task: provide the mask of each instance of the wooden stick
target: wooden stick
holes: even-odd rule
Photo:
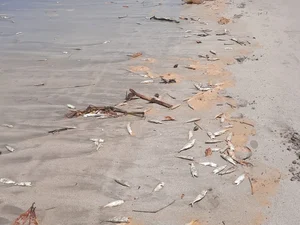
[[[166,208],[175,203],[176,200],[173,200],[172,202],[165,206],[157,210],[131,210],[134,212],[149,213],[156,213]]]
[[[151,103],[155,103],[163,106],[169,108],[173,107],[173,105],[169,104],[154,98],[148,97],[139,93],[138,93],[134,90],[132,89],[130,89],[128,90],[136,96],[142,99],[150,102]]]

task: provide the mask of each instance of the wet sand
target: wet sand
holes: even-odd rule
[[[284,151],[279,133],[291,128],[299,130],[298,99],[289,89],[296,90],[299,79],[296,72],[299,68],[297,48],[292,48],[291,44],[298,46],[296,24],[289,16],[289,7],[268,1],[261,3],[256,1],[248,2],[241,8],[242,1],[229,2],[221,0],[207,2],[203,5],[182,5],[180,1],[128,1],[124,2],[68,1],[8,1],[2,3],[0,13],[12,18],[0,19],[0,69],[1,81],[0,124],[12,124],[13,128],[0,126],[1,137],[0,178],[4,177],[17,181],[32,181],[33,187],[20,187],[0,183],[0,224],[10,224],[21,213],[28,209],[32,202],[36,202],[38,218],[41,224],[97,224],[115,216],[127,216],[132,218],[130,224],[184,224],[197,219],[199,224],[295,224],[300,219],[294,206],[299,204],[297,182],[289,182],[288,166],[295,157],[291,152]],[[221,130],[223,125],[213,117],[221,112],[226,114],[225,125],[232,124],[233,144],[237,147],[250,146],[254,154],[249,160],[255,167],[238,166],[234,173],[222,176],[214,175],[211,167],[204,167],[198,162],[211,161],[221,165],[229,165],[215,151],[211,156],[205,157],[204,151],[209,147],[225,147],[225,142],[211,146],[204,143],[209,138],[205,132]],[[84,109],[90,104],[101,106],[115,105],[123,102],[129,88],[151,97],[158,92],[164,102],[182,105],[173,110],[138,99],[119,107],[126,110],[147,110],[146,118],[127,116],[105,119],[79,117],[70,119],[63,117],[69,111],[66,104],[72,104],[78,109]],[[199,116],[201,129],[194,132],[195,146],[181,155],[194,155],[199,177],[191,178],[188,161],[176,158],[178,150],[188,142],[188,132],[195,126],[184,122]],[[225,83],[211,91],[200,93],[193,87],[195,83]],[[254,194],[246,178],[238,187],[233,184],[234,180],[243,173],[247,173],[252,180]],[[188,204],[204,189],[210,189],[205,198],[191,208]],[[152,15],[159,17],[171,17],[181,22],[175,23],[150,20]],[[157,213],[140,213],[132,210],[157,210],[174,200],[174,204]],[[148,123],[149,119],[163,120],[165,116],[172,116],[177,120],[158,124]],[[122,198],[126,203],[114,208],[102,208],[108,203]],[[50,135],[50,130],[73,125],[77,128]],[[90,138],[104,138],[104,144],[98,151]],[[176,79],[176,84],[160,84],[160,76]],[[129,189],[114,182],[116,178],[126,180],[132,185]],[[153,189],[161,180],[166,184],[161,191],[153,193]],[[223,16],[231,20],[227,25],[220,25],[217,21]],[[129,121],[136,136],[130,136],[125,128]],[[219,57],[219,61],[210,61],[197,55]],[[248,56],[247,60],[240,64],[234,59],[238,56]],[[126,55],[142,51],[142,56],[133,59]],[[245,41],[245,46],[229,40],[232,37]],[[225,29],[230,32],[220,37],[215,33]],[[13,153],[5,149],[6,144],[16,149]],[[140,83],[151,78],[155,83],[145,84]],[[290,76],[284,77],[281,73],[287,71]],[[243,119],[234,118],[243,112]],[[196,36],[207,32],[207,37]],[[290,0],[289,5],[299,4]],[[217,138],[224,140],[227,134]],[[200,18],[198,22],[189,19]],[[191,65],[195,70],[185,68]],[[210,50],[217,51],[215,56]],[[282,29],[277,31],[278,24]]]

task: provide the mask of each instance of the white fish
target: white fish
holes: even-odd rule
[[[246,176],[247,175],[243,174],[239,176],[234,182],[237,186],[238,185],[245,179]]]
[[[224,171],[219,172],[218,175],[222,175],[229,174],[235,171],[237,169],[235,168],[237,167],[233,166]]]
[[[16,183],[13,185],[18,186],[31,187],[32,185],[32,183],[30,182],[20,182]]]
[[[134,136],[133,132],[131,128],[131,124],[130,121],[127,125],[127,129],[128,133],[132,136]]]
[[[228,129],[225,129],[221,130],[214,132],[214,136],[219,136],[223,134],[228,131]]]
[[[194,82],[194,87],[195,85],[196,89],[200,90],[201,88],[201,86],[199,84],[195,83]]]
[[[84,114],[83,116],[84,118],[91,117],[97,117],[101,119],[108,118],[109,116],[105,114],[97,113],[87,113],[89,114]]]
[[[175,156],[178,158],[187,160],[192,161],[194,160],[194,157],[192,156],[186,156],[182,155],[180,156]]]
[[[6,178],[0,178],[0,182],[6,184],[15,184],[16,182]]]
[[[193,136],[193,131],[191,129],[188,134],[188,140],[191,140]]]
[[[148,122],[156,124],[162,124],[164,123],[158,120],[148,120]]]
[[[162,189],[165,185],[165,183],[163,182],[159,183],[153,190],[153,192],[156,192]]]
[[[192,208],[193,206],[196,202],[197,202],[201,201],[206,195],[208,191],[206,190],[205,190],[201,191],[201,192],[190,204]]]
[[[100,148],[101,146],[102,148],[102,143],[104,143],[104,140],[102,139],[97,139],[91,138],[90,140],[94,142],[94,143],[97,148],[96,150],[98,151]]]
[[[221,116],[225,113],[220,113],[216,115],[215,118],[215,119],[220,118],[221,118]]]
[[[185,123],[189,123],[196,122],[202,119],[198,118],[193,118],[191,119],[186,121]]]
[[[2,124],[2,126],[9,128],[13,128],[13,125],[7,124]]]
[[[180,104],[178,104],[173,106],[169,109],[172,110],[177,108],[182,105]]]
[[[228,140],[227,144],[230,150],[233,151],[235,150],[235,148],[233,144],[229,141]]]
[[[190,141],[185,145],[183,145],[185,146],[181,148],[178,152],[179,153],[183,151],[185,151],[193,147],[195,143],[196,139],[193,139]]]
[[[130,185],[127,181],[119,179],[114,179],[115,182],[121,185],[126,187],[130,187]]]
[[[208,138],[215,139],[215,135],[211,132],[207,132],[207,135],[210,137]]]
[[[16,150],[12,147],[7,145],[4,147],[10,152],[12,152]]]
[[[223,140],[219,140],[216,139],[212,140],[208,140],[204,142],[207,144],[213,144],[223,142]]]
[[[190,170],[192,177],[198,177],[198,173],[196,168],[194,164],[195,163],[191,163],[189,164],[190,166]]]
[[[147,84],[155,82],[152,80],[144,80],[146,81],[142,81],[141,84]]]
[[[70,104],[67,104],[67,107],[71,109],[75,109],[76,107]]]
[[[227,165],[223,165],[223,166],[218,167],[215,169],[213,171],[214,174],[217,174],[223,170],[227,167]]]
[[[223,153],[220,155],[224,160],[225,160],[229,162],[234,165],[236,165],[236,162],[229,156]]]
[[[110,43],[109,39],[108,41],[104,41],[103,44],[105,44]]]
[[[220,149],[220,153],[223,153],[229,148],[227,144],[224,148]]]
[[[224,123],[226,118],[225,114],[222,114],[220,121],[222,123]]]
[[[107,220],[106,221],[106,222],[117,223],[129,223],[130,221],[129,217],[123,217],[118,216],[111,218]]]
[[[104,208],[111,207],[115,207],[123,204],[124,202],[124,200],[118,200],[111,202],[104,206],[102,207]]]
[[[211,53],[215,55],[216,55],[216,51],[212,50],[210,50],[210,54]]]
[[[217,152],[221,150],[220,148],[211,148],[212,152]]]
[[[233,134],[231,131],[226,138],[226,141],[229,141],[227,142],[231,141]]]
[[[0,182],[6,184],[14,184],[16,186],[22,186],[31,187],[32,185],[32,183],[30,182],[16,182],[12,180],[5,178],[0,178]]]
[[[205,166],[216,167],[217,167],[217,164],[212,162],[201,162],[200,164]]]
[[[223,126],[223,128],[227,128],[225,129],[229,128],[233,128],[233,125],[230,124],[228,125]]]

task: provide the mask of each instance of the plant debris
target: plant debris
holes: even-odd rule
[[[60,131],[64,131],[72,129],[76,129],[76,127],[63,127],[65,128],[60,128],[48,131],[48,133],[53,133],[51,134],[62,132]]]

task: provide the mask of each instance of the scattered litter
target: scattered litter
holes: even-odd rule
[[[226,141],[231,141],[233,134],[231,131],[227,136],[226,139]]]
[[[141,52],[137,52],[135,53],[126,55],[132,58],[136,58],[143,55]]]
[[[222,171],[227,167],[227,165],[223,165],[223,166],[218,167],[215,169],[213,171],[214,174],[217,174]]]
[[[203,190],[189,205],[191,205],[192,208],[193,206],[196,202],[197,202],[201,201],[206,195],[208,191],[207,190]]]
[[[246,4],[246,3],[243,2],[239,4],[238,3],[237,8],[245,8]]]
[[[219,24],[224,25],[229,23],[230,21],[230,19],[223,17],[221,17],[218,21]]]
[[[194,161],[194,157],[190,156],[186,156],[182,155],[180,156],[175,156],[178,158],[187,160],[192,161]]]
[[[124,204],[124,200],[118,200],[111,202],[104,206],[102,207],[105,208],[110,207],[108,208],[119,206],[123,204]]]
[[[155,82],[152,80],[144,80],[146,81],[142,81],[141,84],[147,84]]]
[[[190,171],[193,178],[196,177],[198,177],[198,173],[196,168],[194,164],[195,163],[189,163],[190,167]]]
[[[210,57],[206,59],[208,60],[206,61],[217,61],[221,59],[215,57],[211,58]]]
[[[12,128],[15,126],[8,124],[2,124],[3,127]]]
[[[188,38],[193,36],[192,35],[185,35],[184,38]]]
[[[213,168],[217,167],[217,164],[212,162],[202,162],[199,164],[206,166],[215,167]]]
[[[215,135],[213,133],[208,131],[207,134],[210,139],[215,139]]]
[[[20,182],[13,184],[16,186],[31,187],[32,185],[32,183],[30,182]]]
[[[192,220],[192,221],[184,225],[194,225],[201,224],[197,221],[199,220]]]
[[[67,107],[71,109],[75,109],[76,107],[70,104],[67,104]]]
[[[227,132],[228,130],[229,129],[224,129],[216,132],[214,132],[214,136],[219,136]]]
[[[181,148],[178,152],[179,153],[183,151],[185,151],[193,147],[195,143],[196,139],[193,139],[190,141],[185,145],[183,145],[185,146]]]
[[[169,109],[172,110],[173,110],[179,107],[180,105],[181,107],[181,104],[177,104],[173,106]]]
[[[64,131],[72,129],[76,129],[76,127],[63,127],[65,128],[60,128],[48,131],[48,133],[53,133],[51,134],[62,132],[60,131]]]
[[[16,35],[20,35],[24,33],[21,32],[17,32]]]
[[[209,140],[205,141],[205,144],[213,144],[223,142],[223,140],[219,140],[215,139],[213,140]]]
[[[193,118],[184,122],[187,123],[191,123],[196,122],[202,120],[199,118]]]
[[[165,183],[163,182],[159,183],[153,190],[153,192],[156,192],[162,189],[165,185]]]
[[[34,207],[34,203],[35,204],[34,202],[31,207],[25,212],[20,215],[13,223],[12,225],[26,225],[24,224],[31,225],[37,225],[39,224],[37,218],[35,211],[36,207]]]
[[[211,148],[207,148],[205,151],[205,157],[212,155],[212,149]]]
[[[242,147],[237,147],[235,153],[236,157],[241,159],[244,160],[245,160],[251,157],[252,156],[252,152],[250,148],[246,146]]]
[[[191,140],[193,136],[193,131],[191,129],[188,133],[188,140]]]
[[[30,182],[16,182],[12,180],[5,178],[0,178],[0,183],[8,184],[12,184],[16,186],[18,186],[31,187],[32,185],[32,183]]]
[[[178,66],[178,64],[176,64],[172,67],[175,68],[179,67]]]
[[[225,160],[229,162],[234,165],[236,165],[236,162],[229,156],[223,153],[220,155],[224,160]]]
[[[134,134],[131,127],[131,123],[129,122],[126,127],[127,127],[127,129],[128,133],[132,136],[134,136]]]
[[[162,124],[164,123],[158,120],[148,120],[148,122],[156,124]]]
[[[101,146],[102,148],[102,143],[104,143],[104,140],[102,139],[97,139],[91,138],[90,140],[94,142],[94,143],[97,148],[96,150],[98,151],[100,148]]]
[[[246,177],[245,174],[243,174],[239,176],[234,182],[237,186],[238,185],[242,182],[243,182],[243,181],[245,178]]]
[[[196,90],[203,91],[207,91],[212,89],[213,88],[206,86],[207,87],[203,87],[200,83],[200,85],[196,83],[194,83],[194,86],[198,89]]]
[[[174,200],[165,206],[163,206],[163,207],[156,210],[138,210],[134,209],[131,211],[135,212],[148,213],[155,213],[159,212],[175,203],[175,200]]]
[[[179,23],[181,22],[173,19],[172,19],[164,17],[159,17],[153,16],[149,19],[152,20],[164,21],[169,22]]]
[[[233,166],[231,167],[224,171],[224,170],[218,173],[218,175],[224,175],[232,173],[236,171],[236,168],[237,167]]]
[[[118,216],[111,218],[107,220],[106,221],[106,222],[117,223],[129,223],[130,221],[129,217],[123,217]]]
[[[7,145],[4,147],[10,152],[12,152],[16,150],[12,147]]]
[[[15,184],[16,182],[6,178],[0,178],[0,182],[6,184]]]

